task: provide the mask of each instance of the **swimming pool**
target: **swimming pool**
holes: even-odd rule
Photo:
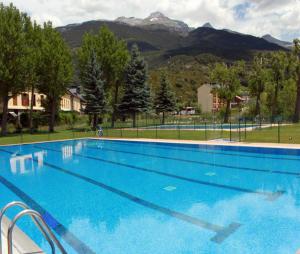
[[[14,200],[21,200],[40,212],[70,253],[91,254],[91,253],[120,254],[145,253],[202,254],[294,254],[300,247],[298,233],[300,229],[300,150],[292,149],[281,149],[178,144],[145,142],[115,141],[91,139],[43,143],[18,146],[0,146],[0,206]],[[27,220],[22,220],[19,225],[24,230],[44,249],[47,245]],[[8,214],[10,218],[16,213],[12,211]]]

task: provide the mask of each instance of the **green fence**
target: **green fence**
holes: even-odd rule
[[[224,123],[215,119],[204,119],[199,116],[193,117],[174,116],[166,118],[164,125],[160,117],[155,117],[140,118],[137,122],[137,126],[133,128],[132,122],[128,121],[124,122],[120,121],[116,123],[113,129],[108,121],[102,125],[104,137],[119,138],[137,138],[160,139],[199,140],[205,141],[218,140],[237,142],[256,142],[285,143],[300,144],[300,125],[287,122],[283,122],[279,121],[275,123],[270,121],[256,121],[252,119],[233,119],[228,123]],[[72,139],[90,137],[96,137],[98,133],[85,126],[74,127],[70,126],[66,127],[59,127],[55,133],[47,133],[46,128],[41,128],[34,134],[30,134],[24,130],[19,133],[12,133],[5,137],[0,137],[0,145],[47,141],[66,139]]]

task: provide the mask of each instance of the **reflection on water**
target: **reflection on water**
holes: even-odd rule
[[[292,196],[286,195],[276,202],[263,206],[261,201],[252,195],[246,194],[235,198],[218,202],[211,206],[201,203],[193,205],[186,213],[191,213],[195,216],[199,216],[210,217],[209,220],[220,225],[226,225],[230,221],[238,221],[243,223],[242,227],[221,244],[215,244],[209,240],[213,233],[194,226],[189,225],[172,218],[164,218],[147,213],[118,218],[118,225],[111,226],[106,220],[100,221],[95,218],[87,217],[74,217],[68,228],[90,246],[96,253],[115,254],[115,253],[122,254],[132,253],[147,254],[151,253],[162,254],[168,253],[177,254],[269,254],[295,254],[300,245],[300,241],[295,233],[300,227],[300,208],[295,205],[295,200]]]
[[[37,168],[41,168],[43,166],[44,162],[44,156],[46,155],[46,151],[40,151],[32,154],[32,153],[24,155],[13,155],[10,159],[10,168],[12,173],[15,174],[24,174],[32,172],[35,170],[35,165],[34,161],[38,162],[37,163]]]
[[[73,146],[71,145],[65,145],[61,147],[62,151],[62,156],[63,160],[65,160],[72,159],[73,153]]]
[[[74,152],[76,153],[74,154],[78,154],[82,151],[83,145],[83,143],[82,142],[78,142],[74,145],[62,145],[61,147],[62,155],[62,159],[65,160],[69,160],[73,158]]]

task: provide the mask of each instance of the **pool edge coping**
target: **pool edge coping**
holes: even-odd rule
[[[35,144],[48,143],[78,140],[92,139],[99,140],[106,140],[123,141],[146,142],[150,142],[148,143],[155,142],[160,143],[181,144],[207,145],[212,146],[221,146],[242,147],[265,148],[291,149],[295,150],[296,149],[300,149],[300,144],[276,143],[268,143],[248,142],[226,141],[219,141],[213,140],[209,141],[193,140],[189,140],[167,139],[161,139],[139,138],[125,138],[103,137],[84,137],[82,138],[66,139],[50,140],[44,141],[28,142],[22,143],[6,144],[0,145],[0,147],[14,146],[25,145]]]
[[[225,141],[214,141],[216,140],[208,141],[187,140],[167,139],[158,139],[136,138],[103,138],[94,137],[88,139],[106,140],[125,141],[146,142],[170,143],[171,144],[189,144],[200,145],[221,146],[243,147],[265,148],[292,149],[300,149],[300,144],[270,143],[245,142]]]

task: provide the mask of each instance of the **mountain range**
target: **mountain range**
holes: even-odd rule
[[[171,58],[178,56],[188,56],[193,57],[204,54],[207,54],[230,61],[241,59],[249,60],[255,52],[260,51],[286,50],[292,44],[278,40],[269,35],[267,35],[262,38],[257,37],[240,33],[226,29],[215,29],[209,22],[198,28],[192,28],[182,21],[170,19],[160,12],[154,12],[145,19],[120,17],[113,21],[101,20],[95,20],[86,22],[79,24],[73,24],[57,28],[71,47],[76,48],[80,46],[82,37],[86,32],[96,33],[101,26],[105,25],[120,38],[125,40],[130,48],[132,44],[136,43],[144,54],[151,66],[157,66],[157,64],[163,64]]]

